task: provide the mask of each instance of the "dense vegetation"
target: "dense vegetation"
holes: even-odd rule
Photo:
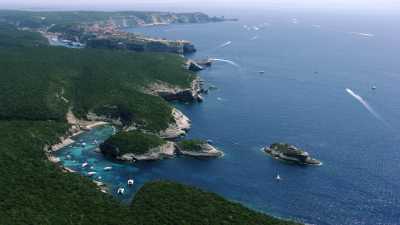
[[[46,48],[13,48],[3,49],[0,53],[0,119],[13,118],[35,120],[64,120],[68,107],[72,106],[76,115],[83,118],[90,111],[113,117],[120,117],[126,125],[133,122],[149,130],[158,130],[166,128],[171,119],[171,107],[161,98],[143,93],[143,87],[155,81],[162,81],[182,87],[188,87],[195,76],[182,68],[183,60],[180,56],[166,54],[121,52],[105,51],[91,49],[79,50],[48,47]]]
[[[44,46],[48,45],[47,39],[43,37],[38,33],[35,33],[27,31],[21,31],[17,30],[14,26],[0,22],[0,48],[9,47],[33,47]]]
[[[179,142],[178,145],[180,149],[187,151],[201,151],[202,149],[202,145],[207,143],[206,141],[195,139],[191,139],[193,140],[184,140]]]
[[[162,145],[166,143],[166,141],[162,139],[158,136],[152,134],[148,134],[138,131],[131,131],[127,132],[121,132],[111,137],[99,146],[103,153],[111,153],[112,157],[120,156],[127,153],[142,154],[147,153],[150,149],[155,148]]]
[[[0,224],[25,225],[30,224],[51,225],[91,224],[106,225],[136,224],[141,225],[185,224],[290,224],[247,209],[235,203],[231,203],[215,195],[192,188],[172,183],[158,182],[145,185],[139,192],[130,206],[119,203],[109,195],[97,190],[97,186],[88,179],[77,174],[63,172],[46,158],[44,147],[56,143],[69,127],[64,118],[68,107],[73,106],[75,113],[83,117],[91,109],[109,115],[119,115],[123,113],[125,118],[142,123],[149,129],[157,129],[164,126],[169,118],[170,108],[167,103],[160,98],[143,94],[139,88],[153,81],[159,80],[182,86],[188,85],[193,77],[181,68],[182,59],[171,55],[82,50],[44,47],[34,48],[37,38],[31,38],[33,34],[13,33],[21,31],[12,30],[13,39],[7,38],[8,29],[0,29],[0,39],[5,47],[0,49],[0,130]]]
[[[237,203],[230,202],[215,194],[203,191],[199,189],[179,184],[168,182],[152,182],[141,188],[133,200],[131,207],[136,215],[141,215],[136,218],[140,224],[169,225],[181,224],[200,225],[236,225],[240,224],[253,225],[271,224],[282,225],[293,225],[296,223],[276,219],[248,209]]]

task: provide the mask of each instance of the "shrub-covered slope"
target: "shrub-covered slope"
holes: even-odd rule
[[[73,106],[74,111],[79,117],[83,117],[90,111],[116,117],[122,117],[126,123],[135,122],[150,130],[158,130],[166,128],[171,118],[171,107],[162,98],[142,93],[144,87],[150,83],[160,80],[177,86],[188,87],[195,76],[182,68],[183,60],[180,56],[169,54],[141,53],[104,51],[89,49],[79,50],[48,47],[46,48],[12,48],[0,50],[0,119],[8,119],[12,118],[36,120],[44,120],[48,119],[63,120],[69,106]]]
[[[218,224],[235,225],[243,224],[250,225],[272,224],[281,225],[294,225],[295,223],[273,218],[265,215],[248,209],[237,203],[230,202],[215,194],[203,191],[199,189],[171,182],[151,182],[142,187],[134,198],[131,208],[137,217],[139,223],[157,225],[161,224],[168,225],[182,224],[199,225],[220,225]]]
[[[140,122],[147,128],[156,130],[166,125],[170,118],[170,106],[160,98],[143,94],[139,89],[148,83],[158,80],[186,87],[194,77],[181,68],[182,59],[171,55],[157,54],[141,54],[118,52],[53,48],[26,48],[14,43],[29,43],[23,46],[32,46],[32,39],[20,33],[4,48],[0,48],[0,211],[0,224],[25,225],[29,224],[52,225],[92,225],[135,225],[192,224],[207,225],[228,224],[232,221],[229,216],[235,216],[234,224],[286,224],[280,221],[244,208],[239,205],[228,202],[213,194],[205,193],[195,189],[171,183],[152,183],[144,186],[130,206],[121,204],[109,195],[98,191],[96,185],[88,179],[77,174],[65,173],[46,158],[44,147],[57,142],[59,137],[65,133],[68,127],[64,117],[68,107],[73,106],[76,113],[81,116],[93,109],[101,110],[111,113],[131,112],[133,122]],[[7,35],[0,31],[0,39]],[[114,112],[115,106],[121,111]]]
[[[158,147],[166,143],[166,141],[155,135],[143,133],[139,131],[131,131],[127,132],[121,132],[111,137],[99,146],[103,152],[109,152],[112,150],[118,149],[118,152],[115,152],[114,157],[129,153],[138,154],[143,154],[147,153],[150,149]]]

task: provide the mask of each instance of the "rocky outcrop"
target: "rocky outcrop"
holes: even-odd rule
[[[150,149],[149,151],[143,154],[139,154],[129,153],[121,155],[116,157],[117,160],[126,161],[145,161],[158,160],[166,158],[174,157],[175,155],[175,149],[176,151],[175,143],[171,142],[167,142],[167,143],[158,147]]]
[[[172,111],[172,116],[174,120],[174,122],[170,124],[168,128],[167,129],[160,132],[159,135],[162,138],[172,140],[177,139],[182,136],[186,135],[186,133],[191,127],[191,120],[180,111],[174,108]]]
[[[199,78],[195,78],[197,79],[193,80],[190,88],[183,89],[181,88],[171,86],[165,83],[160,82],[154,83],[149,86],[145,92],[150,94],[157,95],[163,98],[168,101],[194,102],[201,102],[203,99],[201,95],[202,91],[201,82]]]
[[[178,153],[184,155],[192,157],[202,158],[215,157],[221,157],[225,154],[224,153],[213,146],[205,142],[198,145],[199,149],[197,150],[186,149],[181,145],[177,144],[177,149]]]
[[[191,70],[189,71],[197,72],[202,70],[206,68],[206,67],[210,67],[212,65],[212,61],[208,59],[202,60],[192,60],[188,59],[186,63],[186,69]]]
[[[120,32],[118,37],[111,35],[104,35],[88,38],[85,42],[86,46],[90,48],[113,49],[129,50],[139,52],[164,52],[180,54],[188,54],[196,52],[196,48],[194,46],[190,41],[182,40],[169,40],[152,38],[150,37],[140,36],[133,34],[124,32]]]
[[[204,68],[200,65],[194,61],[192,60],[188,60],[186,64],[187,69],[191,71],[196,72],[203,70]]]
[[[264,147],[263,150],[268,154],[273,157],[273,158],[290,162],[292,162],[304,165],[322,165],[322,163],[318,160],[311,157],[310,157],[309,153],[297,148],[297,147],[292,145],[281,143],[275,143],[268,147]]]

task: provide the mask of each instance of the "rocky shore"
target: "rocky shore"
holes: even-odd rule
[[[175,108],[173,108],[172,112],[172,116],[174,120],[174,122],[169,124],[169,126],[167,129],[160,132],[159,135],[161,138],[170,140],[174,140],[186,135],[187,131],[191,128],[191,120],[180,111]]]
[[[128,153],[121,156],[117,156],[116,158],[117,160],[133,162],[131,161],[143,161],[160,160],[166,158],[170,158],[175,156],[175,143],[173,142],[168,141],[167,143],[158,147],[150,149],[147,153],[141,154]]]
[[[176,146],[177,148],[177,152],[182,155],[198,158],[220,157],[221,157],[225,154],[224,153],[213,146],[212,145],[205,142],[200,142],[202,143],[199,143],[196,149],[186,147],[180,143],[179,142]]]
[[[212,65],[212,61],[210,59],[202,60],[191,60],[189,59],[186,63],[186,68],[191,71],[196,72],[203,70],[207,67],[210,67]]]
[[[181,155],[193,157],[198,158],[212,158],[223,157],[224,153],[211,145],[206,143],[201,145],[199,150],[195,150],[182,148],[179,143],[168,141],[167,143],[157,147],[151,149],[145,153],[141,154],[127,153],[116,157],[117,160],[129,162],[140,161],[149,161],[160,160],[174,157],[177,155]]]
[[[66,133],[66,134],[62,136],[59,138],[59,142],[50,146],[45,146],[44,150],[49,154],[53,152],[57,151],[75,142],[72,138],[80,134],[85,131],[88,131],[98,126],[109,124],[108,122],[104,121],[96,121],[80,120],[76,118],[71,109],[70,108],[66,115],[66,119],[70,127]],[[55,161],[54,156],[53,158],[49,158],[51,162],[52,161]],[[48,156],[51,157],[53,156]]]
[[[183,88],[173,87],[165,83],[160,82],[154,83],[148,86],[146,90],[147,93],[160,96],[161,97],[168,101],[194,102],[199,102],[203,101],[203,96],[202,98],[201,94],[203,91],[201,86],[201,82],[200,78],[197,77],[197,78],[193,80],[190,88]]]

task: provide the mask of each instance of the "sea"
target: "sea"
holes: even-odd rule
[[[114,133],[110,126],[100,127],[76,137],[76,143],[66,147],[57,153],[64,165],[85,175],[90,171],[97,171],[91,178],[107,183],[114,197],[128,204],[134,194],[145,182],[157,180],[171,180],[198,187],[221,195],[232,201],[239,202],[248,207],[274,216],[311,224],[330,225],[358,224],[375,225],[391,225],[400,224],[400,28],[400,15],[391,14],[342,12],[300,11],[282,11],[228,12],[228,16],[235,17],[240,21],[232,22],[160,26],[130,29],[129,31],[162,38],[191,40],[199,51],[187,57],[195,59],[213,58],[214,65],[198,74],[205,82],[205,87],[213,87],[205,97],[203,103],[189,104],[173,103],[192,120],[192,128],[186,137],[212,140],[214,145],[226,153],[222,158],[205,160],[183,157],[153,162],[122,163],[111,161],[95,151],[98,144]],[[301,166],[274,160],[263,152],[261,148],[276,142],[290,143],[304,149],[313,157],[323,161],[323,166]],[[127,187],[126,182],[130,177],[136,181],[134,187]],[[120,187],[126,188],[125,195],[117,195],[116,190]],[[89,161],[89,166],[81,168],[84,161]],[[112,166],[112,171],[103,171],[106,166]],[[278,183],[274,177],[278,174],[282,179]]]

